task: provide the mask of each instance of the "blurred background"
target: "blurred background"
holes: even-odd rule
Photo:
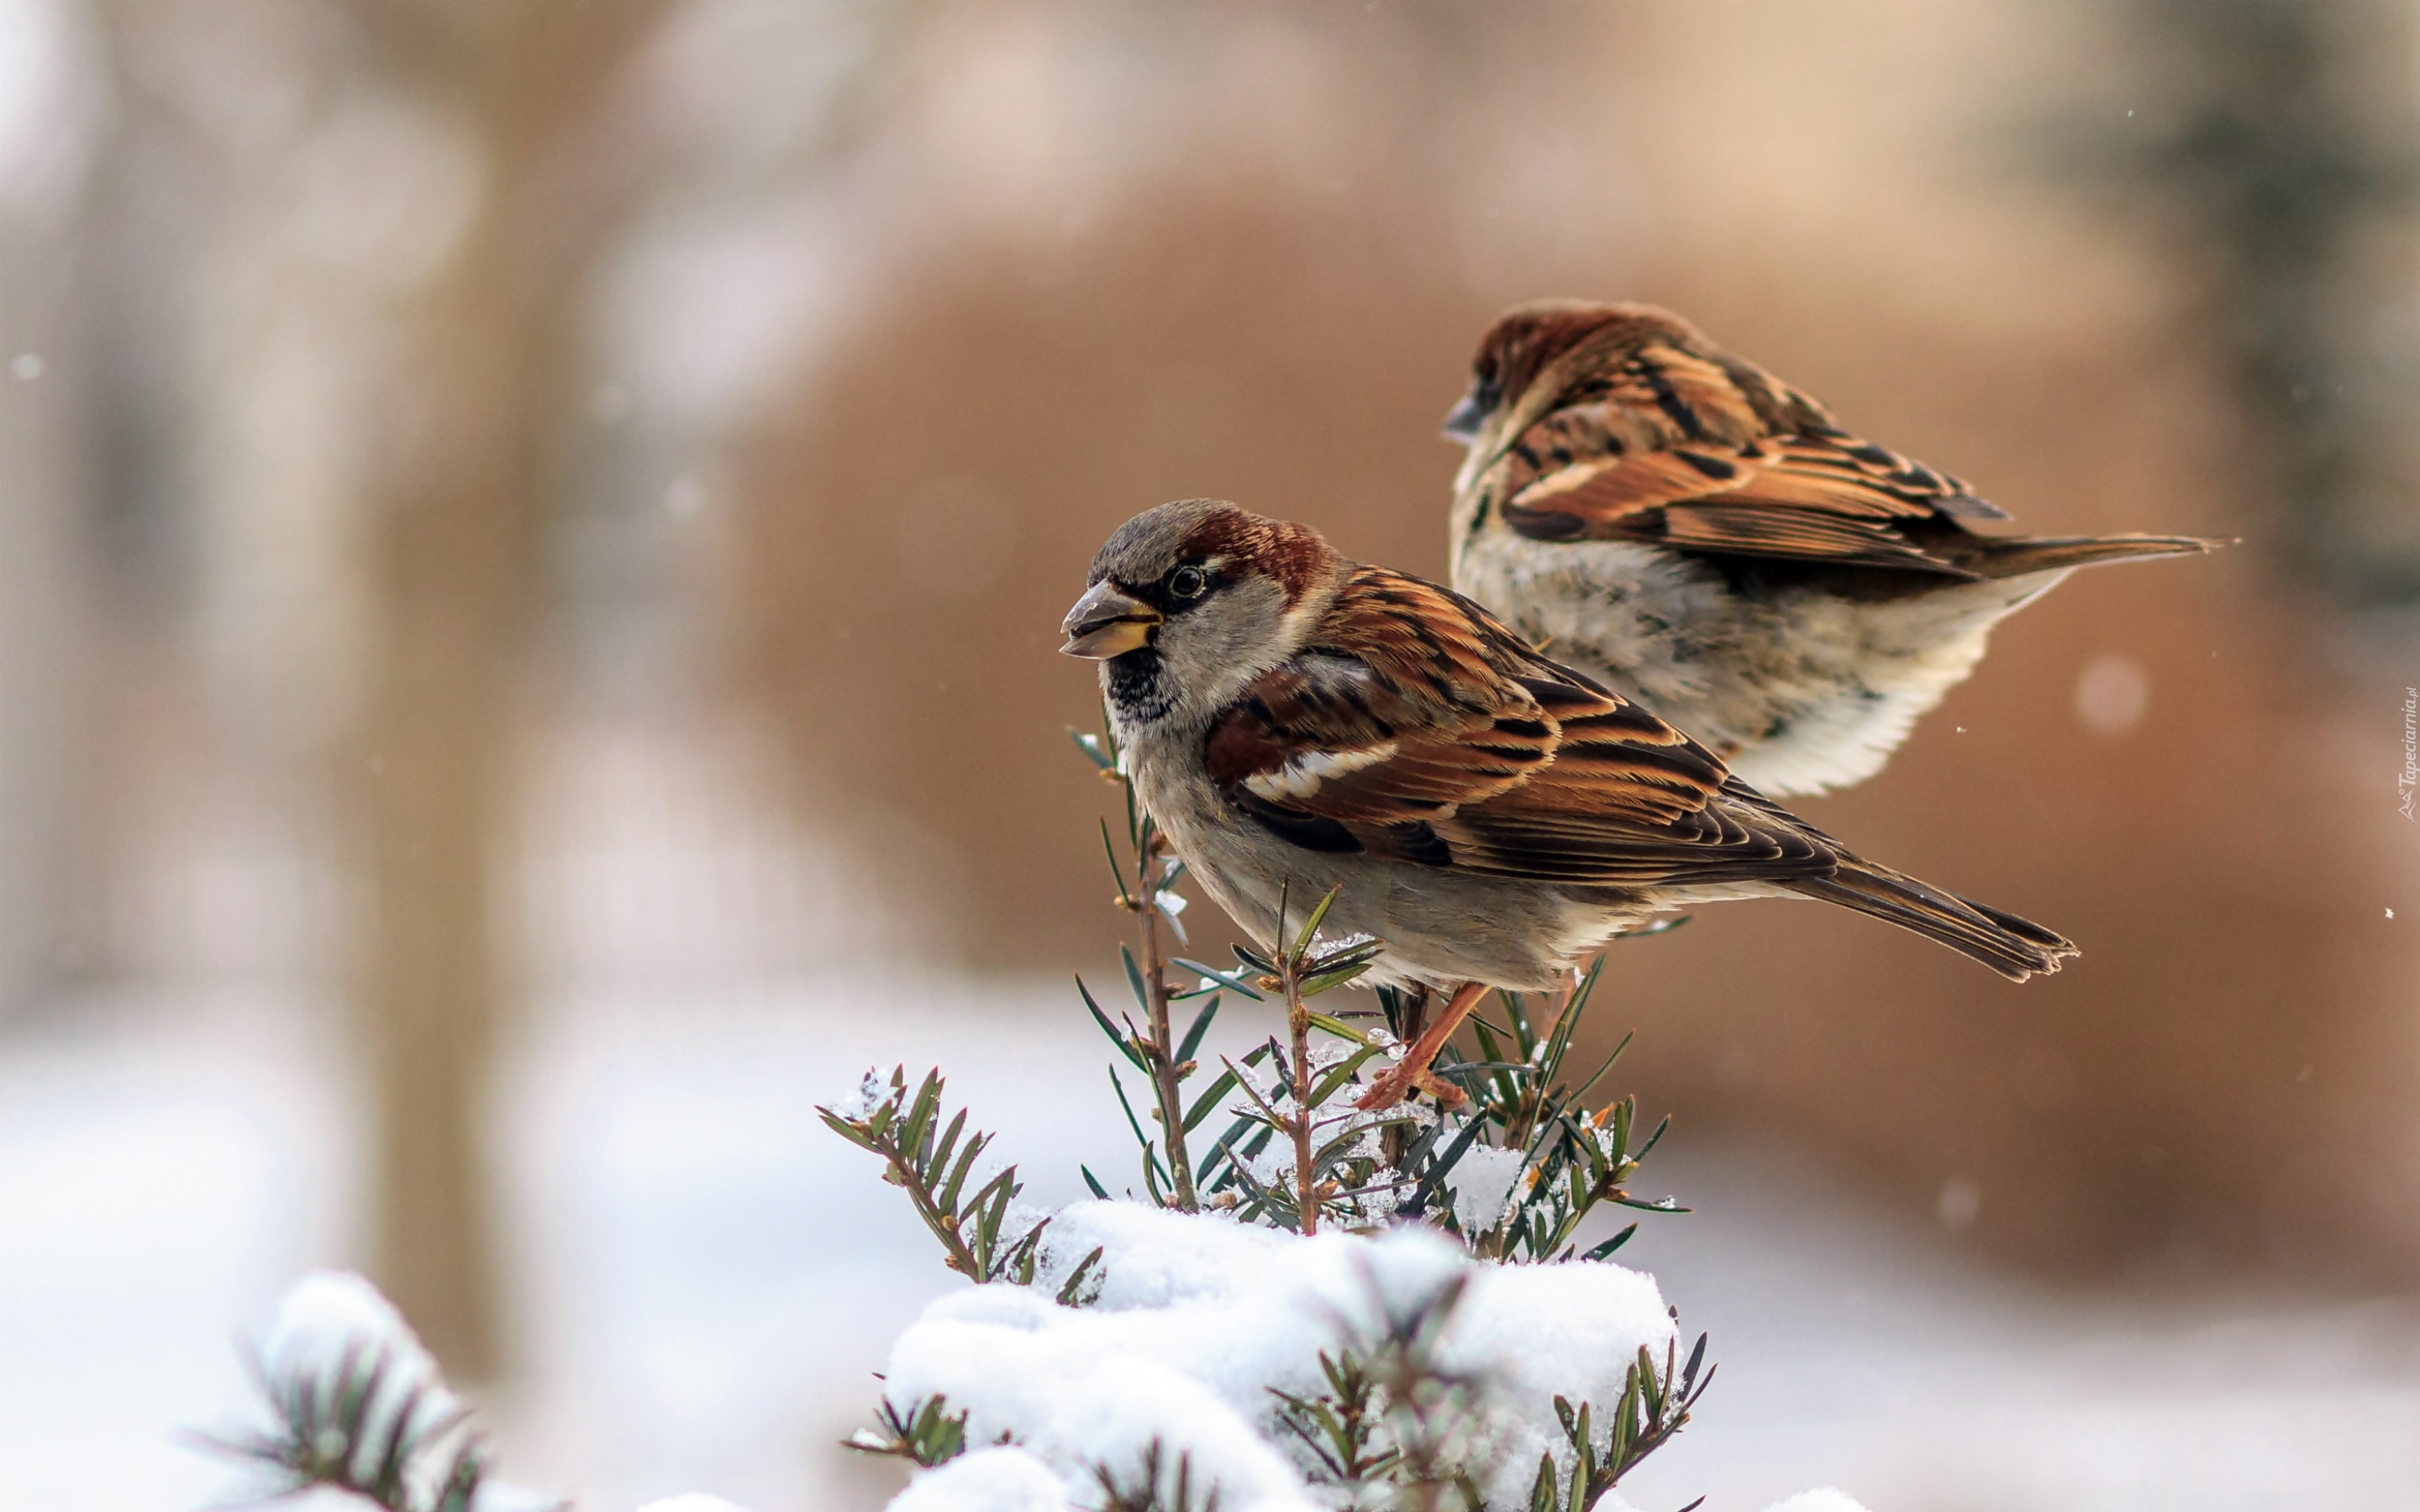
[[[507,1473],[611,1506],[692,1487],[782,1509],[877,1506],[897,1480],[844,1456],[890,1333],[948,1282],[892,1196],[810,1113],[872,1062],[943,1063],[1049,1199],[1125,1155],[1065,973],[1117,969],[1093,824],[1106,796],[1063,733],[1095,717],[1090,669],[1051,654],[1093,547],[1142,506],[1203,494],[1317,524],[1347,553],[1439,576],[1454,448],[1435,432],[1496,311],[1546,293],[1658,301],[1823,399],[1862,434],[1969,478],[2031,532],[2178,531],[2242,537],[2220,557],[2084,574],[1998,632],[1992,656],[1873,783],[1797,807],[1869,853],[2073,934],[2083,962],[2019,992],[1916,940],[1827,910],[1730,907],[1616,952],[1595,1032],[1637,1031],[1627,1079],[1675,1128],[1648,1174],[1697,1207],[1628,1251],[1714,1338],[1723,1381],[1637,1498],[1745,1505],[1829,1481],[1882,1508],[2405,1506],[2420,1476],[2420,864],[2407,744],[2420,631],[2420,11],[2407,0],[2202,0],[1154,7],[1067,0],[0,0],[0,1506],[198,1505],[225,1478],[172,1438],[240,1411],[235,1337],[304,1264],[365,1268],[491,1408]]]

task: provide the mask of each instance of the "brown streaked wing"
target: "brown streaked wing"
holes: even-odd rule
[[[1663,343],[1637,349],[1620,368],[1605,402],[1662,418],[1668,441],[1680,444],[1711,442],[1733,447],[1768,432],[1754,403],[1731,373],[1716,362]]]
[[[1505,501],[1505,525],[1533,539],[1647,539],[1690,549],[1908,568],[1967,577],[1962,567],[1899,530],[1902,522],[1950,522],[2004,517],[1954,477],[1848,436],[1792,436],[1783,440],[1747,440],[1734,449],[1699,441],[1613,457],[1584,457],[1531,481]]]
[[[1501,875],[1587,884],[1643,885],[1677,879],[1717,881],[1828,874],[1834,856],[1817,836],[1737,789],[1719,757],[1655,717],[1529,650],[1476,605],[1433,584],[1366,567],[1352,578],[1314,647],[1257,681],[1214,725],[1207,750],[1211,777],[1237,807],[1282,838],[1320,849],[1358,849]],[[1287,773],[1332,773],[1288,791],[1269,791]]]
[[[1459,864],[1477,871],[1582,884],[1626,886],[1769,880],[1829,874],[1838,859],[1824,839],[1742,789],[1717,756],[1643,709],[1596,688],[1568,685],[1540,701],[1557,716],[1561,734],[1554,761],[1516,790],[1463,810],[1435,827]]]
[[[1977,574],[1909,539],[1885,522],[1854,518],[1813,510],[1771,507],[1755,501],[1672,507],[1634,532],[1621,532],[1629,539],[1656,540],[1677,548],[1715,553],[1911,570],[1950,579],[1974,579]],[[1649,523],[1661,524],[1660,533],[1650,530]]]
[[[1421,709],[1494,713],[1508,701],[1520,704],[1519,689],[1506,687],[1509,673],[1528,648],[1473,601],[1428,580],[1365,565],[1355,570],[1311,651],[1347,657],[1369,668],[1400,703],[1394,706],[1405,717],[1415,717]]]
[[[1528,691],[1496,667],[1518,644],[1447,590],[1399,575],[1363,567],[1350,579],[1319,643],[1254,682],[1213,725],[1205,751],[1211,778],[1234,799],[1353,825],[1401,825],[1435,816],[1513,787],[1551,758],[1555,728]],[[1313,790],[1278,798],[1249,791],[1256,778]]]

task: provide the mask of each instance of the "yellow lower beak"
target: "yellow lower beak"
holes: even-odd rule
[[[1061,648],[1063,654],[1089,659],[1108,659],[1150,645],[1153,629],[1164,621],[1160,612],[1105,581],[1094,585],[1068,613],[1062,625],[1067,639]]]

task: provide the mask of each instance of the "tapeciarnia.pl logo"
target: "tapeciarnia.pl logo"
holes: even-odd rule
[[[2420,822],[2415,816],[2415,793],[2420,793],[2420,688],[2407,687],[2405,700],[2401,703],[2403,764],[2397,779],[2398,791],[2398,811],[2407,821]]]

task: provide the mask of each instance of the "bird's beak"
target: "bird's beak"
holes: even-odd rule
[[[1161,612],[1122,592],[1112,581],[1104,580],[1094,585],[1070,610],[1062,625],[1067,639],[1060,649],[1063,654],[1090,659],[1109,659],[1149,645],[1153,628],[1164,621]]]
[[[1484,420],[1484,414],[1474,394],[1466,394],[1452,409],[1443,423],[1442,433],[1446,438],[1468,444],[1477,440]]]

